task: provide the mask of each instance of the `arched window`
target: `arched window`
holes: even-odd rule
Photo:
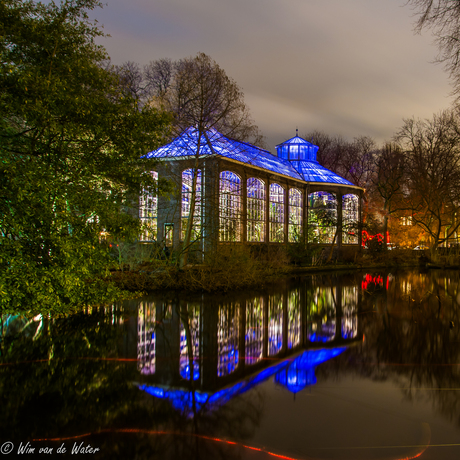
[[[336,236],[337,228],[337,202],[336,198],[333,194],[326,192],[315,192],[308,195],[308,216],[309,240],[312,242],[328,244],[332,243]]]
[[[139,196],[139,217],[141,221],[142,227],[140,238],[140,241],[155,241],[157,238],[157,227],[158,205],[158,198],[156,194],[145,193],[145,191]],[[152,170],[151,174],[154,179],[158,181],[158,173]]]
[[[289,189],[289,229],[288,227],[289,242],[299,242],[302,232],[302,194],[300,190],[293,188]]]
[[[284,189],[278,184],[274,183],[270,185],[270,205],[269,209],[270,211],[269,215],[270,223],[270,242],[284,242]]]
[[[266,203],[265,185],[263,181],[255,178],[249,178],[247,181],[247,242],[264,242],[265,236],[265,201]]]
[[[229,171],[222,171],[220,175],[219,212],[219,237],[220,241],[231,241],[236,242],[241,241],[241,210],[242,206],[241,199],[241,180],[237,175]]]
[[[358,234],[359,230],[358,225],[359,220],[358,216],[359,212],[359,200],[357,196],[353,194],[348,194],[343,196],[342,201],[342,242],[345,244],[358,244]]]
[[[195,169],[187,169],[182,172],[182,194],[181,217],[181,239],[185,241],[188,221],[189,220],[192,207],[194,178],[196,179],[195,198],[194,205],[191,241],[197,240],[201,234],[201,223],[202,197],[201,170],[197,170],[195,178]]]

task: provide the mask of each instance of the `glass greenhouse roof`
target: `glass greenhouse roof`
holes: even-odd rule
[[[300,161],[294,163],[298,163],[298,167],[305,181],[310,182],[319,182],[340,184],[347,185],[354,185],[349,181],[345,179],[333,172],[322,166],[316,161]]]
[[[146,154],[144,158],[166,158],[193,157],[196,153],[199,145],[201,157],[218,155],[238,162],[299,180],[310,182],[317,182],[349,185],[353,184],[322,166],[316,161],[291,161],[274,156],[268,151],[247,143],[237,141],[226,137],[215,130],[208,130],[199,140],[198,131],[190,127],[170,143]],[[281,145],[288,143],[295,139],[299,139],[313,147],[316,147],[297,136]]]

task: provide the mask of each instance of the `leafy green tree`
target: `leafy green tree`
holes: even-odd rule
[[[57,6],[53,1],[46,5],[32,1],[5,0],[0,3],[0,292],[0,308],[8,310],[41,308],[60,309],[109,300],[120,294],[113,286],[98,279],[110,265],[110,249],[101,242],[101,236],[108,233],[116,238],[132,239],[138,235],[139,224],[135,216],[136,197],[144,190],[147,194],[156,184],[148,172],[152,165],[139,157],[160,144],[169,125],[169,116],[151,107],[139,107],[135,99],[122,90],[118,76],[106,65],[108,57],[103,47],[96,45],[95,40],[104,34],[88,18],[88,11],[100,6],[96,0],[66,0]]]

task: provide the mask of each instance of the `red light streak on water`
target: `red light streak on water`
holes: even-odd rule
[[[59,442],[82,438],[94,435],[108,433],[128,433],[158,435],[187,436],[191,435],[195,437],[209,441],[212,441],[222,443],[229,445],[233,445],[260,452],[271,456],[277,458],[288,460],[302,460],[282,455],[259,448],[245,445],[240,443],[219,438],[196,434],[176,432],[174,431],[161,431],[138,429],[104,429],[96,432],[67,437],[53,438],[39,438],[30,440],[33,442]]]
[[[260,452],[269,456],[286,460],[302,460],[300,459],[278,454],[261,448],[250,446],[240,443],[219,438],[190,433],[184,433],[172,431],[161,431],[141,429],[134,429],[127,428],[123,429],[106,429],[95,432],[66,437],[52,438],[39,438],[30,440],[33,442],[59,442],[77,439],[94,435],[109,433],[126,433],[143,434],[156,435],[191,436],[209,441],[217,442],[229,445],[238,446],[242,447],[246,449]],[[400,447],[401,448],[413,447],[422,448],[422,450],[414,455],[405,457],[395,457],[394,460],[411,460],[419,457],[427,450],[430,445],[429,441],[427,445],[413,446],[391,446],[394,448]],[[389,446],[377,446],[372,449],[386,448]],[[304,457],[304,460],[316,460],[312,457]]]

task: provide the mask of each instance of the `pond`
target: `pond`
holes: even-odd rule
[[[93,308],[68,316],[3,316],[1,322],[0,411],[0,450],[1,454],[65,458],[83,455],[99,458],[152,459],[414,459],[460,459],[460,271],[376,271],[306,275],[278,280],[263,289],[215,295],[186,295],[172,292],[157,294],[107,307]]]

